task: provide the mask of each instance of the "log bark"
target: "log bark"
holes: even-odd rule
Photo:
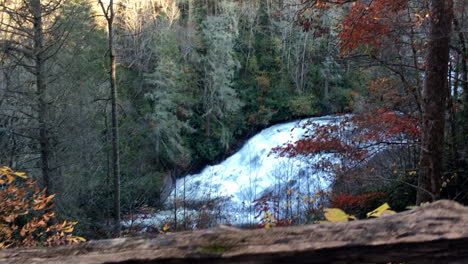
[[[243,230],[227,227],[191,232],[164,234],[151,238],[123,238],[90,242],[74,246],[45,249],[16,249],[0,251],[0,263],[10,264],[59,263],[228,263],[399,263],[468,263],[468,208],[451,201],[440,201],[409,211],[376,219],[357,221],[346,223],[334,223],[256,230]]]

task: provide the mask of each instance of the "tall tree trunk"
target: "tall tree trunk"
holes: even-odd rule
[[[112,136],[113,158],[113,167],[114,189],[114,208],[116,231],[118,233],[120,233],[120,191],[120,171],[119,136],[119,129],[117,107],[117,102],[118,94],[117,90],[116,73],[116,59],[113,48],[113,30],[112,23],[109,23],[109,39],[110,61],[110,66],[111,70],[110,77],[111,89],[112,97],[111,95],[112,105]]]
[[[443,172],[443,163],[445,116],[446,111],[447,91],[448,87],[447,80],[451,26],[453,18],[453,0],[432,0],[430,23],[430,29],[427,54],[425,79],[422,97],[422,138],[421,147],[420,170],[418,182],[417,204],[438,199],[440,191]]]
[[[114,204],[114,222],[115,232],[117,236],[120,236],[121,227],[120,190],[120,171],[119,136],[119,129],[117,107],[117,100],[118,96],[116,74],[116,58],[114,48],[114,33],[113,24],[115,16],[114,5],[113,0],[110,0],[109,5],[107,9],[101,0],[99,2],[107,21],[108,29],[108,49],[110,61],[110,76],[111,96],[112,136],[112,164],[113,170]]]
[[[41,2],[40,0],[31,0],[30,4],[33,17],[33,22],[34,60],[36,91],[38,103],[39,140],[40,146],[41,168],[43,185],[47,188],[47,192],[50,192],[51,187],[50,174],[50,140],[47,122],[48,122],[48,108],[46,100],[46,88],[47,90],[45,71],[44,66],[45,62],[44,53],[44,40],[43,23],[42,19],[43,13]]]
[[[458,34],[459,45],[460,51],[462,57],[461,62],[461,79],[464,98],[462,98],[462,102],[464,106],[461,119],[461,133],[462,137],[460,137],[461,141],[460,143],[465,147],[468,143],[468,56],[468,52],[464,34],[462,29],[463,25],[460,24],[457,18],[454,18],[454,24],[455,30]],[[467,153],[463,150],[461,160],[467,159]],[[463,22],[464,15],[463,12],[461,18]],[[455,88],[458,89],[458,86]],[[458,98],[455,99],[458,100]]]

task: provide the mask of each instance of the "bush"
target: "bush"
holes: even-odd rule
[[[55,195],[46,195],[46,189],[40,190],[35,181],[28,179],[24,173],[20,172],[16,172],[7,167],[0,167],[0,248],[30,247],[45,246],[51,246],[78,243],[86,240],[81,237],[73,236],[72,233],[77,222],[73,222],[65,221],[61,222],[56,219],[56,213],[51,210],[55,206],[51,201]],[[22,183],[16,179],[26,179]]]
[[[370,193],[358,195],[343,194],[335,196],[332,201],[332,208],[338,208],[344,210],[348,214],[355,215],[359,218],[366,218],[366,213],[377,207],[384,202],[387,197],[386,193],[378,192]]]

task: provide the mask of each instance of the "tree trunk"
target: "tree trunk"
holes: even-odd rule
[[[461,78],[462,86],[464,97],[462,100],[464,107],[463,113],[461,119],[461,133],[459,133],[463,136],[459,138],[464,147],[468,144],[468,56],[468,51],[466,45],[465,37],[462,28],[457,18],[454,18],[454,27],[458,34],[459,43],[460,47],[460,52],[462,57],[461,60]],[[460,160],[467,159],[467,155],[466,151],[462,151],[462,156]],[[462,19],[464,17],[462,13]],[[455,88],[458,89],[458,86]],[[458,100],[458,98],[455,99]]]
[[[112,142],[112,157],[114,197],[114,224],[116,236],[120,236],[121,227],[120,192],[120,165],[119,142],[119,129],[117,107],[117,99],[118,97],[116,71],[116,58],[114,48],[114,33],[113,24],[115,16],[114,7],[114,1],[110,0],[108,8],[106,8],[101,0],[98,1],[101,6],[107,22],[108,28],[108,49],[110,61],[110,74],[111,98],[112,134],[111,138]]]
[[[448,85],[447,80],[451,26],[453,15],[453,0],[432,0],[430,28],[426,65],[425,81],[422,96],[422,137],[421,148],[420,169],[418,183],[417,204],[438,199],[440,191],[443,172],[443,165],[444,135],[447,94]]]
[[[110,54],[111,74],[111,82],[112,104],[112,135],[113,157],[113,165],[114,187],[114,210],[115,218],[116,232],[120,233],[120,166],[119,143],[119,129],[117,107],[117,100],[118,92],[117,94],[116,71],[116,59],[114,54],[112,45],[113,39],[113,35],[111,32],[109,35]],[[112,26],[108,29],[112,30]]]
[[[50,149],[49,132],[47,124],[48,114],[48,108],[46,100],[46,89],[47,89],[44,65],[45,61],[44,54],[44,37],[42,15],[42,6],[40,0],[32,0],[30,3],[33,16],[33,26],[34,34],[33,32],[34,48],[34,59],[35,77],[38,108],[39,136],[40,150],[42,178],[43,186],[47,189],[47,193],[50,193],[51,186],[50,175]]]
[[[113,166],[114,188],[114,205],[115,223],[116,233],[120,235],[120,224],[121,220],[120,215],[120,165],[119,142],[119,129],[117,107],[117,100],[118,96],[116,74],[116,58],[114,53],[113,42],[113,21],[114,13],[112,5],[113,0],[111,3],[111,8],[112,18],[108,24],[109,28],[109,41],[110,63],[110,76],[112,108],[112,136]]]

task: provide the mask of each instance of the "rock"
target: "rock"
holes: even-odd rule
[[[347,223],[334,223],[256,230],[241,230],[225,228],[159,235],[153,238],[128,238],[94,241],[67,247],[32,249],[13,249],[0,251],[0,263],[30,264],[39,263],[216,263],[390,263],[468,263],[468,208],[455,202],[443,200],[409,211],[376,219],[356,221]]]

